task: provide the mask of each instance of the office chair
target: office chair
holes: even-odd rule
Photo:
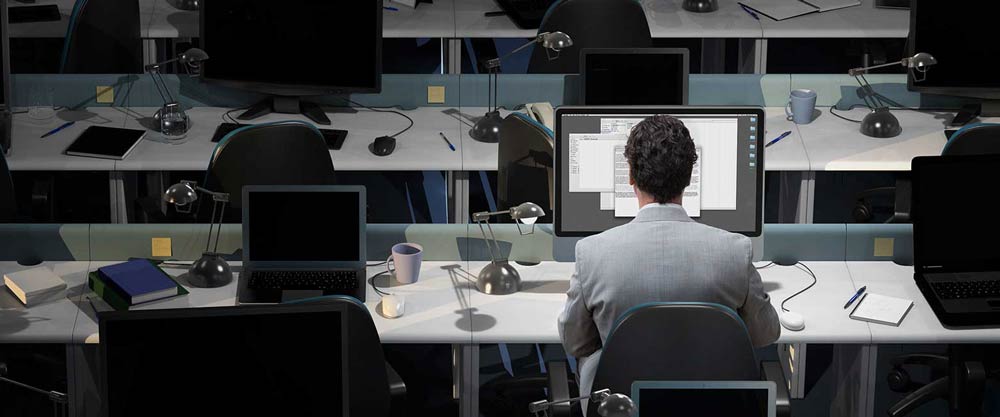
[[[60,68],[60,73],[77,74],[135,74],[142,73],[142,46],[138,0],[76,0],[70,18],[63,47]]]
[[[778,416],[791,416],[787,382],[778,362],[758,362],[746,326],[735,311],[727,307],[712,303],[688,303],[666,302],[643,304],[632,308],[622,315],[606,341],[596,371],[593,387],[622,393],[630,392],[633,381],[754,381],[764,379],[775,382],[777,389],[776,407]],[[550,392],[565,393],[569,390],[556,384],[566,378],[554,378]],[[588,417],[598,417],[596,407],[588,407]]]
[[[0,151],[0,223],[9,223],[14,221],[17,214],[16,205],[15,190],[13,184],[12,176],[10,171],[4,154]]]
[[[538,33],[560,31],[569,35],[573,40],[573,46],[561,50],[559,59],[550,60],[544,48],[534,48],[528,67],[528,73],[579,73],[579,52],[584,48],[617,48],[630,47],[639,48],[652,46],[652,40],[644,9],[637,0],[559,0],[550,7],[538,29]]]
[[[997,360],[997,348],[977,345],[950,345],[946,356],[934,354],[911,354],[901,355],[893,359],[892,368],[887,376],[887,383],[892,391],[908,394],[889,408],[888,415],[892,417],[903,417],[928,402],[937,399],[945,399],[948,403],[949,415],[953,417],[977,417],[982,415],[982,409],[985,384],[988,379],[1000,377],[1000,364]],[[914,382],[906,368],[915,365],[928,366],[931,372],[931,381],[925,384]]]
[[[497,192],[497,209],[503,210],[529,201],[548,208],[546,216],[536,221],[543,223],[550,223],[554,206],[553,189],[553,149],[554,133],[545,126],[522,113],[512,113],[505,118],[501,124],[498,157]]]
[[[16,190],[13,183],[12,175],[5,157],[0,151],[0,223],[30,223],[36,221],[46,222],[55,220],[55,208],[53,199],[54,191],[54,181],[51,177],[44,175],[31,181],[31,198],[30,213],[19,213],[18,210]]]
[[[863,191],[855,196],[856,202],[851,215],[857,223],[870,222],[877,210],[869,200],[880,195],[889,196],[894,200],[893,215],[886,223],[910,223],[910,212],[911,186],[910,179],[904,174],[897,179],[895,187],[882,187]],[[968,125],[952,134],[942,150],[942,156],[955,155],[967,155],[1000,154],[1000,124],[994,123],[978,123]]]

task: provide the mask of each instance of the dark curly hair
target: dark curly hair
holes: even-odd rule
[[[666,115],[655,115],[647,118],[633,127],[629,136],[624,154],[629,164],[631,177],[640,190],[651,195],[657,203],[666,203],[681,195],[690,182],[694,164],[697,159],[696,148],[688,130],[680,120]]]

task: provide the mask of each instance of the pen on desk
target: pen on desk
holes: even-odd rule
[[[76,122],[74,121],[69,121],[59,126],[40,136],[40,138],[45,138],[54,134],[74,124]]]
[[[746,6],[740,3],[740,7],[747,13],[752,16],[755,20],[759,20],[759,18],[757,14],[749,8]]]
[[[391,11],[398,11],[399,9],[395,7],[388,6],[384,6],[383,9]]]
[[[489,12],[485,12],[484,15],[486,17],[490,17],[503,16],[507,14],[505,11],[493,11]]]
[[[772,140],[765,145],[765,148],[770,146],[776,143],[784,138],[788,136],[793,132],[789,131],[786,131],[780,135],[776,138]]]
[[[860,296],[865,292],[867,286],[863,286],[851,297],[849,301],[845,304],[844,309],[846,309]]]
[[[452,151],[456,151],[456,149],[453,145],[443,133],[444,132],[439,132],[439,134],[444,140]]]

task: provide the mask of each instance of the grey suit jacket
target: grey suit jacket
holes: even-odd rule
[[[581,392],[589,392],[597,360],[585,360],[601,349],[617,319],[630,308],[643,303],[677,301],[718,303],[736,310],[745,323],[755,346],[765,346],[775,341],[780,333],[777,315],[752,263],[752,246],[749,238],[692,221],[680,205],[668,204],[644,207],[632,222],[580,240],[576,246],[576,268],[567,293],[568,299],[558,323],[561,338],[567,354],[583,359],[580,364]]]

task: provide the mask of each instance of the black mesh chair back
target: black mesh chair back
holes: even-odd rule
[[[142,47],[139,6],[137,0],[77,0],[71,15],[64,43],[60,69],[62,73],[73,74],[137,74],[143,72]]]

